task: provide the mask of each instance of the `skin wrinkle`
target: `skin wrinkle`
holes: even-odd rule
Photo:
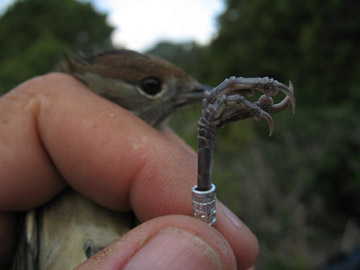
[[[154,150],[152,154],[152,159],[148,159],[146,163],[143,164],[142,170],[138,170],[136,175],[134,176],[130,190],[130,202],[133,208],[137,210],[136,203],[136,199],[138,196],[142,196],[137,187],[141,186],[141,190],[150,190],[159,197],[164,196],[168,196],[168,190],[172,190],[169,188],[175,184],[175,181],[162,181],[159,179],[153,178],[154,176],[159,175],[158,171],[163,171],[167,172],[166,176],[164,173],[160,174],[163,178],[172,179],[174,173],[167,169],[163,167],[165,163],[170,168],[174,167],[175,168],[177,167],[179,156],[174,156],[164,162],[160,162],[162,167],[163,168],[159,168],[159,164],[158,160],[161,160],[163,156],[166,156],[166,153],[162,153],[159,149],[157,149],[158,153]],[[152,203],[147,203],[142,206],[141,212],[147,213],[154,211],[150,208],[157,207],[156,202]],[[185,151],[183,148],[176,144],[172,141],[168,139],[163,143],[171,144],[171,146],[162,145],[161,149],[170,149],[176,146],[180,151]],[[167,213],[166,209],[166,205],[162,204],[161,205],[158,210],[164,211],[164,215]],[[158,148],[150,143],[145,149]],[[140,214],[139,216],[142,221],[148,220],[150,218],[145,217]],[[172,201],[176,195],[177,194],[172,194]],[[174,209],[171,207],[172,211],[168,214],[174,213]],[[157,187],[159,183],[162,183],[161,187]],[[143,180],[147,177],[147,181]],[[176,183],[177,185],[179,181],[178,180]],[[136,193],[132,192],[136,190]]]
[[[19,136],[26,136],[28,141],[29,135],[31,135],[32,140],[31,144],[26,145],[34,146],[33,148],[37,150],[37,154],[35,157],[39,158],[43,157],[41,161],[47,163],[47,167],[52,173],[53,177],[47,177],[47,179],[52,179],[59,182],[58,185],[62,187],[64,183],[59,176],[51,157],[46,148],[39,128],[39,119],[41,115],[52,103],[52,99],[47,97],[48,91],[45,91],[36,87],[31,87],[31,84],[37,84],[43,77],[33,78],[32,80],[21,85],[14,91],[12,91],[2,97],[0,102],[4,102],[7,106],[16,107],[17,114],[10,116],[15,119],[10,120],[13,130],[18,122],[18,116],[26,116],[25,121],[20,118],[21,127],[25,132],[18,132],[15,134],[22,134]],[[22,152],[22,157],[32,162],[34,158],[33,155],[26,157],[26,152]],[[35,207],[44,202],[40,202],[32,206]],[[24,84],[30,84],[30,87],[25,87]],[[57,193],[63,188],[58,188],[56,192]],[[20,142],[15,145],[23,146]],[[53,192],[49,197],[55,196]],[[25,112],[20,115],[19,111]],[[30,174],[29,177],[36,177]],[[7,147],[11,150],[11,145]],[[33,186],[36,190],[36,185]],[[7,110],[5,109],[5,115]],[[2,114],[3,119],[4,114]]]
[[[187,239],[186,251],[185,249],[179,251],[177,258],[173,258],[172,265],[175,269],[183,268],[185,262],[190,259],[190,261],[195,254],[201,257],[206,257],[201,260],[206,260],[205,264],[209,265],[209,263],[212,265],[211,270],[215,265],[215,269],[223,270],[222,264],[220,259],[221,255],[216,252],[209,244],[201,238],[189,232],[189,231],[170,226],[163,228],[159,230],[154,234],[147,241],[138,252],[142,255],[145,249],[147,253],[150,252],[148,245],[153,245],[150,247],[154,248],[154,242],[158,244],[158,236],[164,237],[164,234],[174,240],[173,237],[177,238],[180,236],[179,242],[183,240],[180,238]],[[155,253],[152,262],[157,266],[164,267],[162,255],[157,253]],[[136,262],[134,265],[132,260],[125,265],[126,270],[129,265],[130,268],[139,267]],[[138,253],[136,259],[137,262],[139,260]],[[163,251],[166,253],[169,251],[167,249]],[[181,257],[182,261],[178,259]],[[165,246],[167,244],[165,240]],[[170,253],[169,255],[175,255]],[[168,259],[170,258],[166,258],[165,261]],[[191,242],[189,241],[191,237]],[[160,256],[155,255],[156,254]]]
[[[132,171],[127,177],[127,179],[136,179],[138,174],[142,171],[143,171],[149,162],[149,157],[148,148],[149,147],[145,146],[141,149],[141,155],[138,156],[141,157],[137,159],[137,166],[136,164],[137,169]],[[109,179],[113,178],[120,173],[114,170],[106,170],[111,172],[109,173],[111,174],[107,173]],[[112,189],[116,188],[117,182],[118,181],[113,181],[115,182],[110,183],[110,189]],[[129,181],[129,185],[128,190],[131,192],[134,181]],[[127,197],[125,201],[130,202],[129,195],[129,193],[127,193]],[[97,156],[96,159],[100,159],[103,157]],[[122,182],[121,178],[119,181]],[[131,208],[127,208],[126,210],[130,209]],[[111,144],[111,143],[112,142],[108,143]],[[131,154],[132,153],[128,154],[131,155]],[[131,139],[133,138],[128,138]]]
[[[34,131],[38,140],[37,141],[47,158],[47,159],[53,168],[56,173],[62,181],[63,183],[63,190],[65,187],[65,182],[55,163],[43,142],[40,131],[39,130],[39,114],[40,116],[42,110],[46,110],[48,104],[47,100],[49,100],[49,98],[44,98],[43,93],[41,93],[43,92],[37,93],[35,100],[33,102],[29,101],[29,105],[28,106],[33,116],[33,121]]]
[[[3,175],[0,178],[5,180],[8,178],[7,174],[12,175],[12,185],[2,189],[15,191],[13,195],[18,193],[16,186],[21,184],[22,181],[28,177],[35,177],[36,166],[29,167],[30,163],[34,163],[34,158],[33,154],[36,153],[35,158],[35,163],[39,166],[42,162],[47,164],[47,170],[42,170],[37,176],[41,177],[47,175],[54,185],[48,191],[48,195],[40,196],[26,207],[36,207],[56,194],[62,187],[64,183],[59,176],[56,171],[43,144],[38,127],[38,116],[43,106],[44,97],[37,91],[29,91],[23,89],[24,84],[19,86],[16,91],[12,91],[0,98],[1,106],[1,111],[2,119],[8,119],[5,123],[10,129],[9,135],[14,129],[16,132],[13,136],[8,138],[8,146],[2,146],[12,150],[11,156],[8,155],[4,163],[9,165],[2,170]],[[17,164],[19,162],[23,164],[23,171],[16,171],[16,173],[11,173],[12,164]],[[28,191],[36,193],[39,188],[35,181]],[[17,210],[26,210],[21,206],[12,206]],[[2,208],[7,205],[6,200],[2,204]],[[14,109],[7,108],[16,108],[16,114],[12,114]],[[25,119],[20,118],[19,116],[26,116]],[[11,191],[5,192],[8,195]],[[22,142],[26,140],[26,145]],[[10,161],[14,159],[18,162]],[[2,210],[11,210],[6,208]],[[36,82],[38,79],[34,79]],[[21,115],[19,112],[23,112]]]
[[[148,235],[146,235],[141,239],[137,243],[136,249],[134,249],[130,256],[128,256],[127,260],[125,260],[118,264],[118,269],[122,269],[136,254],[139,250],[149,242],[162,228],[158,228],[158,230]]]
[[[182,200],[176,199],[183,197],[182,193],[172,193],[172,191],[176,185],[176,189],[184,184],[187,188],[179,188],[179,190],[191,190],[191,184],[187,181],[181,181],[178,176],[182,173],[175,170],[179,170],[179,167],[183,168],[188,166],[182,166],[181,163],[188,162],[187,160],[178,160],[178,157],[174,157],[169,160],[164,161],[167,162],[171,162],[167,164],[174,170],[169,170],[158,166],[160,165],[150,160],[145,169],[139,172],[138,177],[134,179],[133,188],[130,192],[130,198],[132,206],[135,210],[140,220],[143,221],[153,218],[149,214],[155,210],[163,215],[178,213],[187,214],[191,214],[191,200],[185,200],[189,202],[188,207],[184,207],[184,205],[178,202]],[[149,191],[157,196],[152,198],[151,202],[139,205],[138,200],[139,197],[150,198],[149,196],[143,195],[148,193]],[[190,166],[191,169],[186,173],[195,177],[186,177],[186,179],[194,179],[194,184],[196,180],[196,166]],[[162,170],[166,170],[167,174],[159,174],[166,179],[174,179],[171,181],[163,181],[160,179],[153,178]],[[168,201],[168,205],[155,199],[160,197],[164,198]],[[146,181],[142,180],[149,175],[152,177]],[[161,157],[153,159],[158,161]]]
[[[197,221],[201,227],[205,227],[206,230],[199,228],[194,229],[187,222],[192,219],[191,217],[176,215],[169,215],[162,219],[156,218],[148,222],[150,225],[146,228],[144,232],[140,234],[138,233],[145,224],[143,224],[128,233],[122,238],[106,248],[98,254],[94,255],[100,266],[100,260],[106,260],[108,255],[109,257],[113,251],[115,253],[118,248],[127,253],[127,260],[115,263],[111,269],[122,269],[140,249],[146,245],[150,240],[160,232],[164,230],[182,230],[190,233],[204,241],[209,247],[211,247],[218,256],[222,262],[222,265],[233,267],[224,269],[236,269],[236,265],[234,255],[231,251],[231,248],[229,244],[221,235],[218,231],[204,223],[204,224]],[[123,243],[133,241],[134,243],[126,249],[123,245]],[[171,219],[175,217],[175,221]]]
[[[131,236],[131,234],[127,233],[119,240],[101,250],[101,252],[96,253],[93,257],[100,266],[102,261],[102,260],[106,260],[107,256],[111,256],[111,253],[116,251],[118,249],[126,250],[131,249],[131,250],[132,251],[127,254],[127,259],[125,260],[119,260],[116,264],[114,268],[115,269],[122,269],[125,264],[132,258],[141,247],[147,243],[149,238],[150,238],[154,235],[153,234],[147,235],[145,235],[136,241],[135,244],[131,245],[130,244],[126,245],[126,243],[130,240]],[[126,247],[122,247],[124,242]]]

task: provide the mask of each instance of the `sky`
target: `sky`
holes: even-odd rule
[[[179,42],[194,41],[200,44],[204,45],[209,43],[216,33],[217,28],[216,19],[219,14],[221,14],[225,7],[224,0],[122,0],[81,0],[84,2],[91,2],[98,11],[108,14],[108,23],[115,27],[112,38],[112,40],[115,46],[120,46],[139,51],[144,51],[150,48],[160,41],[168,41]],[[5,11],[7,6],[14,2],[14,0],[0,0],[0,14]]]

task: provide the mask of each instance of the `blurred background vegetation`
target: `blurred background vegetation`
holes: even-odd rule
[[[266,123],[248,120],[225,127],[219,135],[215,156],[214,181],[218,188],[218,197],[246,222],[259,238],[261,250],[256,269],[327,269],[324,263],[331,259],[334,263],[353,251],[360,243],[360,113],[360,22],[359,17],[360,1],[266,0],[226,0],[227,8],[218,19],[218,33],[209,46],[200,46],[194,43],[175,44],[163,41],[148,52],[163,57],[182,67],[202,82],[211,85],[216,85],[229,76],[270,76],[286,83],[289,79],[294,83],[297,100],[297,111],[295,115],[288,111],[275,116],[275,133],[269,138]],[[113,29],[106,22],[106,14],[99,14],[90,4],[73,0],[21,0],[11,6],[0,18],[0,94],[6,92],[26,79],[55,69],[64,52],[95,52],[111,48],[110,35]],[[177,114],[170,119],[170,125],[191,145],[196,149],[196,122],[200,114],[200,106]]]

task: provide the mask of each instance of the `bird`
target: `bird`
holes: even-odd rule
[[[87,86],[89,90],[107,99],[132,112],[152,126],[159,128],[165,122],[169,115],[185,105],[201,101],[207,86],[203,85],[183,70],[165,60],[155,56],[124,49],[120,49],[95,54],[89,56],[82,54],[72,56],[66,55],[62,64],[61,71],[74,77]],[[66,269],[73,269],[95,253],[113,242],[135,226],[137,222],[132,212],[116,212],[105,208],[87,199],[69,187],[47,204],[27,213],[24,219],[24,227],[12,265],[12,269],[45,269],[49,270]]]
[[[206,177],[206,185],[197,190],[202,192],[211,182],[212,155],[218,130],[226,124],[239,120],[252,117],[258,120],[263,118],[269,123],[271,135],[273,128],[273,121],[269,113],[275,113],[284,110],[292,103],[294,113],[296,104],[292,83],[288,87],[269,77],[255,78],[231,77],[214,88],[201,84],[182,69],[160,58],[127,50],[114,50],[89,56],[79,55],[72,57],[66,55],[61,71],[70,75],[82,82],[93,92],[132,112],[153,127],[160,128],[169,115],[183,106],[203,100],[202,116],[198,122],[198,181],[201,185]],[[13,263],[12,269],[43,270],[73,269],[87,259],[119,238],[138,224],[133,212],[116,212],[105,208],[87,199],[69,187],[48,203],[26,214],[23,229]],[[254,90],[259,90],[265,94],[254,103],[247,101],[246,97],[253,96]],[[274,104],[271,96],[277,95],[280,91],[287,96],[279,104]],[[211,210],[210,221],[202,220],[211,225],[215,222],[216,209]],[[211,198],[215,204],[215,192]],[[203,210],[198,217],[202,218]]]

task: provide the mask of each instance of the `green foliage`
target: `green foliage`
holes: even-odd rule
[[[33,76],[48,72],[53,69],[65,51],[82,51],[89,52],[98,50],[102,48],[109,48],[111,45],[109,38],[113,28],[106,24],[106,15],[97,13],[89,3],[80,3],[74,0],[18,0],[0,18],[0,93],[10,89],[24,80]]]
[[[259,0],[255,1],[235,0],[228,0],[228,10],[220,17],[221,28],[218,36],[211,45],[212,53],[214,60],[214,76],[225,77],[229,74],[238,74],[242,76],[273,76],[282,81],[292,80],[297,89],[297,98],[302,107],[311,106],[315,101],[319,104],[339,103],[352,98],[351,88],[355,83],[359,83],[359,75],[360,44],[359,35],[360,21],[356,19],[360,5],[358,1],[324,1],[289,1],[283,0],[271,1]],[[217,63],[222,63],[219,68]]]

